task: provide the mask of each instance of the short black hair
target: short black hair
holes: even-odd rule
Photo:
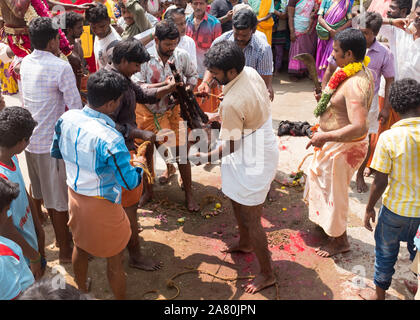
[[[167,10],[164,15],[164,19],[173,19],[173,15],[175,15],[176,14],[185,16],[185,12],[184,8],[173,8],[168,10]]]
[[[65,14],[65,29],[70,29],[74,27],[77,23],[82,22],[84,21],[84,17],[82,15],[72,11],[70,11],[62,14]]]
[[[232,19],[232,24],[234,28],[240,30],[249,29],[253,29],[257,27],[258,22],[256,14],[253,11],[246,8],[242,8],[244,9],[241,9],[235,13]]]
[[[29,23],[29,35],[32,47],[35,49],[44,50],[47,46],[50,40],[55,39],[58,33],[58,29],[54,27],[52,19],[48,17],[38,17],[34,19]]]
[[[405,9],[407,9],[407,15],[410,14],[413,3],[413,0],[395,0],[396,4],[397,2],[398,7],[400,10]]]
[[[242,71],[245,65],[245,58],[244,54],[242,50],[234,41],[229,41],[225,40],[217,43],[213,45],[205,55],[204,64],[207,68],[216,68],[222,70],[226,72],[234,68],[239,74]]]
[[[80,291],[75,287],[67,283],[66,282],[63,290],[61,287],[56,288],[53,284],[55,283],[54,279],[46,278],[41,280],[34,283],[23,292],[16,300],[94,300],[89,294],[85,294]]]
[[[375,12],[365,12],[365,13],[358,16],[358,23],[359,27],[364,28],[366,28],[372,30],[375,35],[376,36],[379,32],[381,28],[383,22],[383,18],[382,17],[379,13]]]
[[[106,20],[110,20],[106,6],[102,4],[99,3],[85,11],[85,16],[86,20],[90,23],[97,23]]]
[[[110,71],[102,69],[89,76],[87,83],[87,97],[89,105],[94,108],[98,108],[102,106],[106,103],[112,100],[116,100],[127,90],[128,86],[127,81],[121,74],[114,71]]]
[[[351,50],[357,62],[362,62],[365,56],[367,47],[366,39],[361,31],[357,29],[352,28],[348,28],[337,33],[334,40],[339,42],[340,48],[345,52]]]
[[[0,146],[2,147],[11,148],[23,140],[29,140],[37,123],[33,118],[30,112],[26,109],[18,106],[8,107],[0,111]]]
[[[15,200],[18,196],[20,191],[19,189],[19,185],[16,183],[10,181],[0,176],[0,213],[5,208],[11,204],[13,200]]]
[[[391,86],[389,97],[390,104],[394,110],[400,114],[404,114],[412,110],[420,107],[420,83],[412,79],[407,78],[394,82]]]
[[[130,62],[136,62],[141,64],[150,61],[150,55],[147,50],[141,42],[133,38],[129,38],[118,42],[115,46],[113,50],[112,58],[112,62],[117,65],[120,64],[123,58]]]
[[[159,40],[161,41],[167,39],[174,40],[180,38],[180,35],[177,27],[173,21],[174,20],[168,19],[170,20],[163,20],[157,23],[155,27],[155,37]]]

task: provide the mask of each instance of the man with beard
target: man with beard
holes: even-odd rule
[[[267,244],[267,238],[261,223],[262,207],[276,172],[279,154],[276,138],[273,132],[269,98],[264,81],[255,69],[245,66],[245,57],[241,48],[234,41],[221,41],[210,48],[205,57],[204,63],[214,79],[223,86],[224,98],[220,105],[219,114],[222,120],[219,138],[222,143],[209,153],[198,153],[197,158],[202,162],[210,162],[222,159],[221,173],[222,179],[222,192],[231,199],[234,213],[238,224],[240,236],[239,242],[228,247],[224,252],[230,253],[235,252],[247,253],[252,252],[256,254],[260,267],[260,272],[251,283],[244,286],[246,292],[253,294],[267,287],[274,285],[276,280],[272,269],[270,255]]]
[[[168,137],[168,141],[164,145],[171,148],[175,148],[176,157],[181,159],[177,161],[180,173],[185,190],[186,204],[189,211],[198,211],[199,207],[195,202],[193,198],[191,185],[192,181],[191,176],[191,166],[187,159],[180,157],[181,148],[186,155],[187,145],[186,129],[180,116],[180,106],[170,101],[169,94],[161,99],[159,103],[145,104],[137,104],[136,110],[138,127],[156,133],[158,138],[157,147],[164,141],[164,137]],[[173,21],[169,20],[160,21],[156,26],[155,37],[155,46],[151,47],[148,51],[151,57],[149,61],[141,66],[141,72],[137,74],[133,77],[135,81],[145,84],[152,88],[158,88],[165,85],[168,77],[172,76],[172,72],[168,63],[170,61],[174,62],[177,70],[184,80],[185,84],[193,87],[196,85],[198,76],[196,68],[189,55],[184,49],[177,48],[180,37],[179,31]],[[150,185],[150,189],[146,189],[143,197],[141,201],[141,205],[153,197],[153,192]],[[174,165],[169,165],[163,176],[167,179],[175,170]],[[150,172],[154,169],[151,161],[148,161]],[[171,130],[170,134],[167,130]]]

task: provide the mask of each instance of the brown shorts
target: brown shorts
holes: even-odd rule
[[[123,208],[128,208],[137,204],[139,201],[142,194],[143,188],[143,179],[141,183],[141,184],[135,188],[131,190],[128,190],[124,188],[122,188],[122,195],[121,204]],[[131,157],[132,159],[135,154],[135,151],[130,151]]]
[[[69,220],[68,224],[72,232],[73,238],[75,245],[94,256],[98,257],[107,258],[112,257],[122,252],[127,245],[131,236],[130,222],[121,204],[116,204],[106,199],[86,196],[77,193],[68,188],[69,204]]]

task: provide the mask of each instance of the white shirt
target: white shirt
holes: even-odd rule
[[[57,57],[50,52],[35,49],[31,54],[23,58],[20,71],[22,87],[23,104],[31,113],[34,120],[38,122],[31,137],[30,142],[26,150],[31,153],[42,154],[49,153],[54,133],[55,124],[60,116],[65,112],[65,108],[72,109],[82,109],[82,103],[80,95],[76,85],[76,80],[72,69],[69,63]]]
[[[185,50],[190,56],[191,60],[196,68],[198,68],[197,67],[196,46],[194,40],[190,37],[186,35],[182,36],[179,43],[177,47]]]
[[[101,39],[95,36],[94,47],[94,53],[96,62],[96,66],[97,70],[104,68],[108,64],[112,62],[112,52],[114,47],[118,42],[122,40],[121,36],[118,33],[111,25],[111,32],[105,38]]]
[[[419,82],[420,82],[420,39],[414,40],[413,35],[403,30],[393,26],[383,25],[380,31],[380,34],[387,38],[389,42],[391,51],[395,58],[395,80],[400,80],[404,78],[412,78]]]

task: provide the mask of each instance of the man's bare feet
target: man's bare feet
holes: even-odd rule
[[[171,164],[167,164],[167,168],[163,174],[158,178],[159,183],[162,185],[167,184],[172,176],[176,173],[176,167]]]
[[[226,247],[226,248],[221,250],[221,252],[228,253],[249,253],[253,252],[253,250],[252,246],[236,243],[236,244],[231,245]]]
[[[386,291],[378,287],[374,290],[371,288],[369,288],[363,289],[358,292],[358,296],[365,300],[385,300],[385,295]]]
[[[276,283],[276,279],[274,275],[270,274],[272,275],[266,276],[268,275],[258,274],[253,281],[242,286],[244,289],[246,293],[254,294],[268,287],[272,286]]]
[[[269,202],[273,202],[277,200],[278,200],[278,195],[276,189],[275,191],[274,183],[272,183],[270,187],[270,189],[267,195],[267,199]]]
[[[186,193],[186,203],[187,209],[191,212],[198,212],[200,211],[200,207],[195,201],[191,195],[187,195]]]
[[[372,175],[373,172],[372,171],[369,167],[366,167],[364,170],[364,174],[363,172],[364,177],[370,177],[368,176]]]
[[[331,257],[335,255],[340,253],[344,253],[350,251],[350,246],[347,240],[339,239],[340,237],[338,238],[333,238],[328,241],[325,245],[319,248],[315,249],[316,254],[319,256],[327,258],[327,257]]]
[[[157,262],[152,259],[152,258],[141,255],[139,255],[139,256],[135,258],[131,257],[129,259],[129,265],[131,268],[135,268],[147,271],[155,271],[160,269],[163,265],[161,262]]]
[[[357,192],[360,193],[364,193],[368,191],[368,187],[365,182],[363,174],[357,174],[356,181]]]

